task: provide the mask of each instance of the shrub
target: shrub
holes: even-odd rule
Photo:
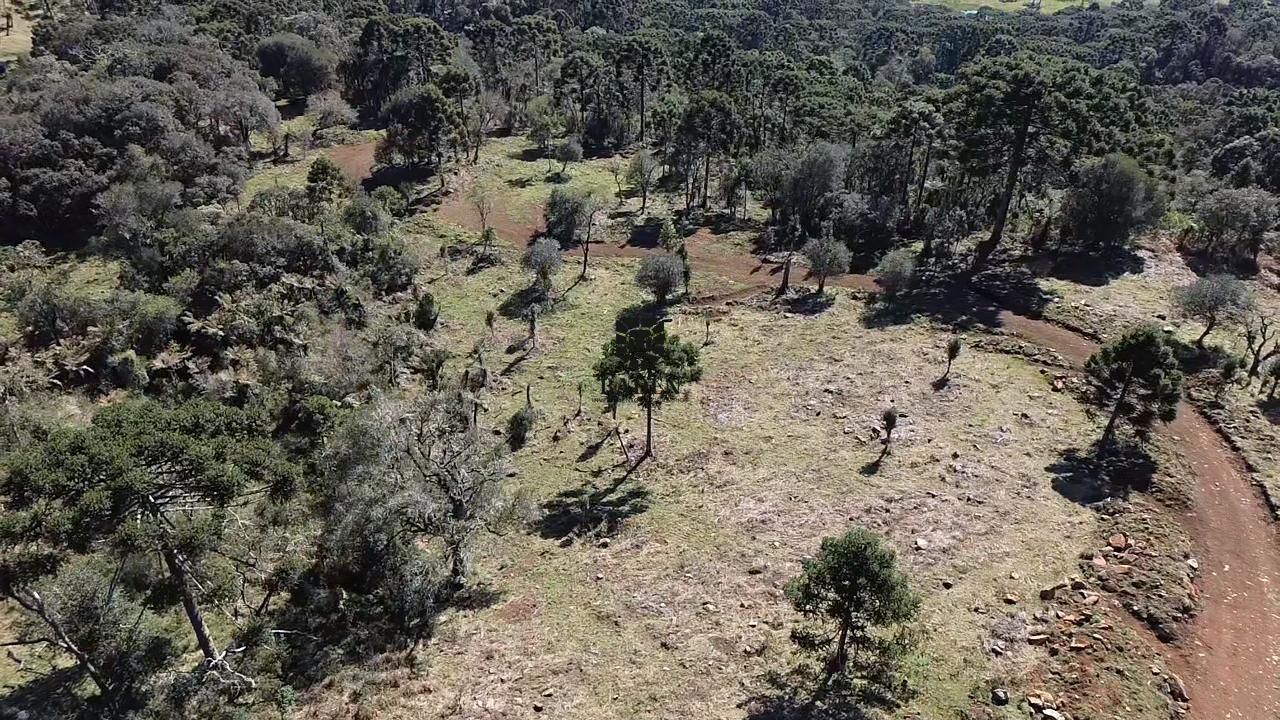
[[[877,281],[887,296],[892,297],[911,288],[915,280],[916,262],[914,253],[906,248],[898,248],[887,253],[876,267],[875,274]]]
[[[418,300],[415,308],[414,317],[414,323],[417,328],[425,332],[429,332],[435,328],[439,318],[439,308],[432,293],[424,293]]]
[[[673,291],[683,283],[684,265],[681,260],[673,255],[654,255],[645,257],[641,262],[635,281],[637,285],[653,294],[656,302],[660,305],[665,304]]]
[[[537,412],[532,406],[526,405],[515,412],[508,421],[508,438],[510,447],[514,450],[524,447],[536,424]]]

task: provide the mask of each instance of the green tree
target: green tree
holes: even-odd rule
[[[806,243],[801,252],[806,258],[809,264],[810,271],[818,280],[818,287],[817,292],[821,294],[825,291],[825,282],[830,277],[848,272],[851,255],[846,246],[832,238],[829,225],[821,237],[813,239]]]
[[[560,247],[552,238],[544,237],[535,241],[529,248],[525,256],[524,264],[527,269],[534,273],[535,279],[535,286],[544,297],[550,290],[552,279],[563,263]]]
[[[1134,231],[1153,225],[1165,212],[1165,196],[1158,183],[1145,172],[1134,159],[1122,154],[1110,154],[1103,157],[1086,160],[1079,169],[1077,183],[1067,191],[1062,210],[1063,223],[1075,242],[1095,251],[1109,252],[1128,247]]]
[[[383,111],[383,117],[387,124],[387,131],[378,148],[380,159],[389,163],[402,162],[414,167],[422,167],[437,172],[443,165],[446,155],[460,147],[465,131],[462,119],[453,103],[449,102],[436,86],[427,84],[411,87],[399,92],[388,100]]]
[[[434,76],[432,68],[446,63],[455,46],[453,38],[432,20],[422,17],[380,15],[369,19],[365,24],[349,58],[341,69],[349,98],[369,118],[380,116],[386,102],[400,91],[430,82]]]
[[[815,622],[816,628],[793,632],[793,638],[802,651],[822,658],[825,667],[819,687],[819,693],[831,687],[865,697],[891,696],[898,689],[893,682],[894,666],[906,644],[905,626],[916,618],[920,605],[920,598],[910,587],[906,574],[899,568],[895,554],[874,532],[856,527],[840,537],[823,539],[817,558],[802,561],[802,574],[787,585],[786,594],[796,610]]]
[[[1230,275],[1216,274],[1200,278],[1185,286],[1175,288],[1173,292],[1174,307],[1182,316],[1200,321],[1204,324],[1204,329],[1196,341],[1198,347],[1203,348],[1205,340],[1209,333],[1221,324],[1242,321],[1253,304],[1248,286],[1242,281]]]
[[[1086,371],[1094,388],[1096,402],[1112,409],[1099,446],[1105,449],[1112,445],[1118,423],[1122,419],[1129,423],[1142,438],[1156,420],[1171,421],[1176,415],[1183,379],[1175,353],[1162,332],[1152,327],[1144,327],[1129,332],[1100,349],[1086,362]]]
[[[602,357],[595,365],[594,372],[611,401],[629,398],[639,403],[646,411],[646,444],[643,459],[653,454],[653,411],[665,402],[676,399],[686,384],[701,380],[702,370],[697,347],[667,333],[664,318],[645,309],[633,309],[620,314],[615,324],[615,335],[604,347]]]
[[[1020,189],[1069,165],[1071,161],[1092,147],[1101,144],[1103,132],[1118,132],[1134,120],[1125,110],[1131,91],[1118,75],[1096,71],[1079,62],[1025,52],[982,59],[967,67],[954,96],[957,136],[962,145],[960,159],[976,176],[1001,175],[996,193],[991,235],[975,249],[975,266],[981,266],[1001,243],[1014,199]]]
[[[308,170],[306,191],[308,199],[317,206],[325,206],[340,198],[351,194],[352,184],[340,167],[332,159],[322,155],[315,160]]]
[[[640,150],[630,161],[626,172],[628,182],[634,187],[639,189],[642,197],[642,205],[639,211],[643,214],[646,210],[649,194],[656,183],[660,165],[653,153],[647,150]]]
[[[260,72],[263,76],[274,78],[279,83],[281,95],[286,98],[299,98],[318,93],[329,87],[333,80],[336,58],[330,53],[316,46],[314,42],[293,33],[280,33],[263,39],[255,48]]]
[[[0,482],[0,499],[7,514],[0,535],[7,550],[18,551],[26,564],[37,560],[50,573],[72,557],[109,549],[124,556],[159,559],[170,589],[179,600],[203,657],[213,666],[225,662],[205,621],[200,598],[212,560],[235,524],[232,508],[253,506],[255,499],[288,497],[301,477],[297,467],[286,461],[270,437],[270,429],[261,415],[205,401],[190,401],[175,407],[139,399],[101,409],[88,427],[56,430],[47,439],[16,454]]]
[[[636,284],[653,294],[656,302],[659,306],[665,305],[676,288],[682,284],[684,269],[684,264],[678,256],[667,254],[646,256],[642,260],[635,279]]]

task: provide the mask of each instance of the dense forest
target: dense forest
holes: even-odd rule
[[[1047,250],[1083,257],[1103,276],[1126,268],[1137,233],[1159,226],[1174,232],[1185,254],[1218,273],[1257,272],[1280,217],[1280,8],[1260,1],[1091,4],[1047,14],[1035,10],[966,12],[905,2],[611,0],[607,2],[391,0],[54,2],[35,29],[32,53],[9,67],[0,101],[0,371],[5,469],[0,481],[0,593],[16,611],[14,648],[43,652],[54,671],[12,704],[35,717],[238,718],[286,712],[339,665],[429,642],[439,613],[477,600],[471,546],[482,533],[519,531],[529,503],[509,487],[510,457],[536,419],[531,406],[495,432],[477,420],[490,373],[482,347],[461,355],[432,342],[441,309],[419,276],[424,262],[398,227],[449,174],[468,169],[494,137],[526,135],[551,167],[619,155],[618,171],[640,193],[670,193],[677,213],[663,236],[767,208],[760,239],[766,251],[804,253],[820,277],[904,261],[969,278],[1014,255]],[[595,371],[605,405],[636,399],[649,413],[699,377],[697,348],[627,315]],[[548,202],[547,237],[528,249],[532,301],[518,316],[536,340],[540,301],[565,249],[580,246],[597,209],[567,191]],[[376,173],[359,187],[327,158],[312,163],[305,186],[244,191],[253,170],[303,150],[314,153],[362,132],[378,138]],[[843,553],[869,553],[891,584],[900,582],[872,541],[860,536],[824,548],[795,602],[819,612],[823,567]],[[643,271],[660,307],[687,279],[687,264],[650,262]],[[82,423],[62,423],[50,408],[62,396],[112,400]],[[903,589],[880,600],[890,609],[872,624],[909,618],[917,601]],[[486,242],[465,252],[475,269],[500,261]],[[1173,405],[1180,385],[1151,389],[1152,404]],[[1265,336],[1248,374],[1264,372]],[[306,114],[306,133],[282,120]]]

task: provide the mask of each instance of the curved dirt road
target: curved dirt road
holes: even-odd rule
[[[1280,544],[1267,509],[1236,456],[1208,422],[1188,403],[1182,402],[1176,419],[1161,430],[1173,441],[1197,475],[1191,511],[1184,519],[1195,549],[1200,575],[1197,584],[1204,604],[1188,638],[1177,646],[1163,648],[1173,670],[1184,680],[1193,720],[1275,720],[1280,717],[1280,576]],[[686,241],[693,267],[745,285],[747,291],[778,286],[777,267],[744,252],[728,250],[704,229]],[[991,302],[974,295],[967,299],[973,309],[989,309],[1001,329],[1056,351],[1079,368],[1098,346],[1083,336],[1047,322],[999,309]],[[541,224],[540,215],[520,221],[501,211],[494,224],[499,235],[518,246],[526,243]],[[658,250],[598,242],[591,247],[592,257],[642,257]],[[455,224],[478,231],[473,212],[453,198],[436,211]],[[874,279],[865,275],[847,275],[827,280],[830,285],[863,290],[875,290]],[[796,266],[792,281],[801,282],[805,271]],[[703,298],[706,303],[727,298]]]

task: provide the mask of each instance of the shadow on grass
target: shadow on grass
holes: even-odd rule
[[[26,676],[25,682],[15,680],[5,691],[5,695],[0,698],[0,718],[23,718],[28,717],[32,720],[42,720],[56,718],[87,718],[111,716],[96,697],[81,697],[76,691],[86,680],[86,676],[77,667],[68,667]],[[38,708],[40,712],[32,712]]]
[[[786,311],[801,315],[818,315],[830,308],[834,303],[834,297],[826,292],[813,291],[789,295],[781,299]]]
[[[535,285],[531,285],[514,292],[498,306],[498,312],[506,319],[525,319],[530,308],[536,305],[547,305],[547,293]]]
[[[1109,253],[1099,254],[1073,251],[1060,254],[1048,259],[1050,263],[1046,273],[1050,277],[1088,286],[1100,287],[1123,275],[1141,273],[1145,268],[1145,259],[1128,249],[1121,249]]]
[[[562,492],[543,505],[544,516],[536,523],[540,534],[543,538],[558,539],[574,536],[611,537],[619,532],[625,521],[648,510],[651,504],[651,494],[645,487],[622,488],[632,473],[630,468],[619,480],[605,487],[598,487],[593,483],[587,483],[580,487]]]
[[[1053,476],[1052,487],[1062,496],[1079,504],[1088,506],[1113,498],[1126,499],[1132,491],[1144,492],[1150,489],[1157,465],[1146,448],[1136,442],[1124,441],[1103,453],[1096,447],[1085,450],[1070,448],[1063,451],[1058,459],[1045,468]]]
[[[868,679],[855,680],[838,674],[824,682],[812,668],[800,667],[785,673],[771,672],[764,676],[764,688],[746,699],[739,707],[746,711],[745,720],[868,720],[873,717],[883,717],[879,710],[890,710],[898,705],[894,695],[907,699],[914,694],[896,674],[886,668],[870,667]]]

